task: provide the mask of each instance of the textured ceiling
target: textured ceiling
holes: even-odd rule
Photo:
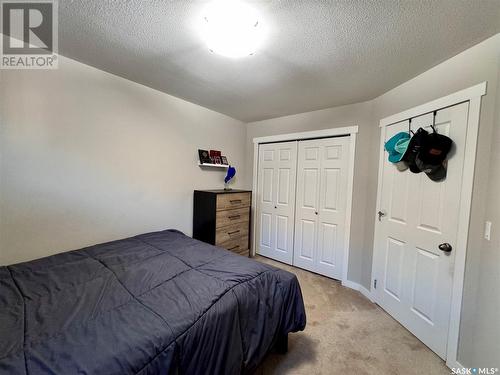
[[[61,54],[101,69],[212,109],[244,121],[258,120],[369,100],[500,31],[500,0],[423,0],[295,1],[249,1],[262,14],[262,21],[269,30],[266,43],[255,55],[240,59],[230,59],[213,54],[203,44],[197,28],[201,10],[206,2],[165,0],[59,0],[59,49]]]

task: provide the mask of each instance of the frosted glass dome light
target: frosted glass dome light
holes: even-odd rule
[[[261,44],[263,39],[263,31],[262,27],[259,23],[259,17],[255,10],[247,4],[239,0],[216,0],[207,5],[203,14],[203,26],[202,33],[209,49],[215,53],[228,57],[235,58],[243,57],[253,54]]]

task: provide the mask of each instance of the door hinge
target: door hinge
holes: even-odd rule
[[[373,285],[375,290],[377,287],[377,279],[374,279]]]

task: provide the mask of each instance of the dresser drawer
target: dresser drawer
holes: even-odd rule
[[[224,227],[228,225],[239,223],[248,223],[249,219],[249,213],[250,207],[246,207],[244,208],[220,211],[217,211],[216,216],[216,227],[219,228]]]
[[[238,208],[249,207],[250,205],[251,194],[245,192],[243,193],[235,193],[221,194],[217,195],[217,211]]]
[[[244,236],[237,239],[233,239],[225,242],[219,245],[219,246],[235,253],[237,253],[241,255],[247,256],[249,255],[248,242],[248,236]]]
[[[216,245],[220,246],[222,244],[228,241],[238,239],[244,236],[248,237],[249,229],[249,225],[247,221],[242,223],[238,223],[226,226],[226,227],[216,229]]]
[[[248,242],[251,219],[251,210],[252,192],[247,190],[234,190],[228,191],[220,189],[216,190],[194,190],[193,215],[193,238],[213,245],[222,246],[221,244],[231,241]],[[232,242],[230,246],[223,246],[228,247],[239,245]],[[248,250],[248,244],[246,244],[244,249]],[[246,240],[240,239],[246,236]],[[242,249],[241,243],[238,248]]]

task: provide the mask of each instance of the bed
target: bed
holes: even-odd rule
[[[32,261],[0,268],[0,374],[230,374],[251,373],[274,346],[286,344],[287,334],[305,329],[306,317],[299,283],[293,274],[193,239],[175,230],[165,230],[93,246]]]

